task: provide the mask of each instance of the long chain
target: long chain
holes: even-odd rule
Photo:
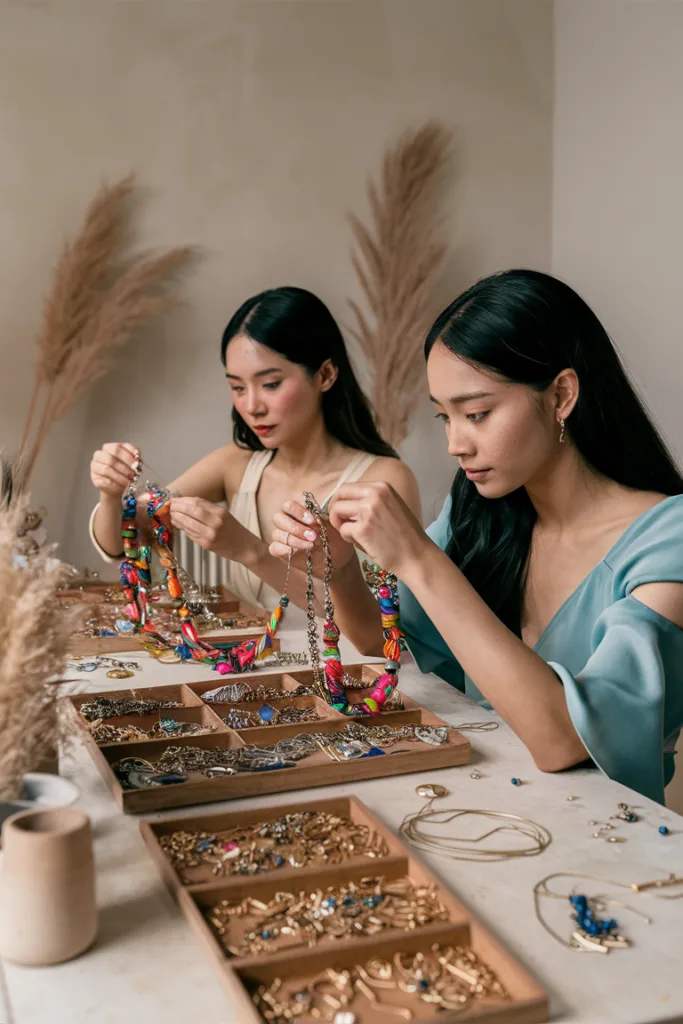
[[[318,525],[323,555],[323,579],[324,601],[323,648],[324,670],[320,664],[317,624],[314,605],[313,558],[311,548],[307,552],[307,640],[316,684],[329,704],[336,710],[347,716],[379,715],[388,705],[393,709],[402,706],[396,691],[402,636],[398,622],[398,598],[395,581],[375,565],[369,584],[379,602],[384,627],[386,660],[383,674],[377,679],[370,693],[359,702],[351,703],[346,693],[347,688],[357,688],[357,684],[343,669],[339,647],[340,632],[334,621],[335,610],[330,588],[333,566],[323,511],[311,492],[304,492],[305,505]]]
[[[407,815],[400,826],[400,834],[414,845],[456,860],[481,861],[490,862],[538,855],[548,847],[552,840],[551,833],[544,827],[513,813],[474,809],[451,808],[437,809],[433,807],[435,796],[431,796],[418,812]],[[471,838],[429,833],[424,826],[428,823],[444,826],[470,816],[479,817],[497,824],[478,836]],[[530,840],[530,845],[513,848],[499,848],[479,845],[501,833],[511,833]]]

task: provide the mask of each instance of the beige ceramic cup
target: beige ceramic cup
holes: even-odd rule
[[[69,808],[24,811],[5,820],[2,830],[3,857],[0,878],[0,955],[15,963],[32,966],[57,964],[70,959],[85,951],[95,939],[97,930],[92,837],[89,817],[81,812]]]

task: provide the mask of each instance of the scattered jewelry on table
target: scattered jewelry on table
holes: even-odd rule
[[[602,920],[597,916],[609,907],[619,907],[641,917],[648,924],[652,923],[651,918],[627,905],[602,896],[588,897],[573,890],[567,895],[551,891],[548,883],[557,878],[576,879],[595,882],[617,888],[626,889],[636,893],[648,893],[656,898],[665,899],[678,899],[683,897],[683,891],[675,895],[662,895],[652,891],[671,886],[683,887],[683,879],[671,874],[667,877],[649,882],[632,884],[603,878],[589,874],[570,872],[558,872],[548,876],[537,883],[533,891],[536,918],[545,930],[558,942],[567,948],[582,951],[607,953],[614,948],[621,949],[631,947],[631,941],[616,932],[617,922],[613,919]],[[569,901],[575,912],[573,916],[578,927],[571,933],[571,937],[568,941],[549,927],[541,912],[541,901],[543,897]]]
[[[89,722],[104,719],[129,715],[141,715],[169,708],[181,708],[185,706],[179,701],[168,701],[148,700],[132,698],[103,697],[97,697],[92,701],[81,704],[79,709],[82,716]]]
[[[131,670],[125,669],[119,669],[115,668],[109,670],[106,674],[107,678],[114,678],[119,679],[130,678],[135,674]]]
[[[614,820],[619,819],[631,823],[636,822],[640,820],[639,816],[625,803],[618,803],[618,814],[610,816]]]
[[[470,773],[470,778],[474,780],[478,780],[482,778],[482,776],[479,772],[475,770]]]
[[[449,914],[436,886],[420,886],[407,877],[389,883],[381,876],[308,891],[279,891],[267,902],[250,897],[234,903],[224,899],[207,912],[207,918],[222,941],[226,952],[235,957],[268,954],[280,949],[299,945],[314,946],[322,939],[342,940],[349,937],[377,935],[387,928],[409,930],[436,922],[449,920]],[[247,918],[247,930],[233,936],[231,926],[233,920]]]
[[[187,872],[207,864],[215,875],[255,875],[286,867],[338,864],[353,858],[381,858],[389,855],[386,840],[375,831],[346,817],[323,811],[302,811],[285,815],[273,820],[228,829],[216,834],[181,830],[160,837],[160,845],[185,883],[190,884],[192,879]]]
[[[512,785],[517,787],[518,786],[522,785],[522,781],[518,778],[514,777],[510,780]]]
[[[450,727],[460,732],[472,731],[473,732],[488,732],[493,731],[499,728],[499,723],[491,720],[487,720],[485,721],[477,722],[454,724]]]
[[[100,656],[85,660],[80,657],[73,657],[67,663],[67,667],[72,670],[80,672],[91,672],[103,667],[108,667],[112,670],[119,670],[125,672],[125,675],[119,676],[111,676],[108,671],[107,675],[114,678],[126,678],[132,676],[134,671],[140,671],[140,664],[136,661],[126,661],[108,656]]]
[[[520,816],[505,812],[458,808],[437,809],[433,807],[433,801],[449,794],[445,787],[434,784],[424,784],[416,788],[417,795],[427,798],[427,803],[417,812],[407,815],[400,826],[399,834],[415,846],[453,859],[490,862],[538,855],[548,847],[552,840],[551,834],[546,828]],[[459,821],[471,816],[481,818],[496,824],[476,837],[454,836],[426,831],[425,825],[437,825],[442,828],[454,821]],[[498,834],[512,834],[529,840],[531,844],[524,846],[501,848],[479,845]]]
[[[392,1015],[409,1022],[423,1017],[408,1006],[382,1002],[381,991],[391,990],[403,992],[419,1009],[421,1003],[426,1003],[438,1013],[443,1010],[469,1011],[479,999],[506,1001],[510,998],[495,973],[469,947],[440,945],[436,942],[429,951],[406,954],[398,952],[390,959],[374,957],[347,970],[323,969],[302,991],[292,988],[285,994],[286,979],[277,978],[269,985],[261,985],[253,995],[253,1000],[267,1024],[288,1024],[301,1018],[327,1020],[333,1011],[332,1024],[360,1024],[361,1018],[353,1011],[359,997],[364,997],[371,1005],[373,1015]]]

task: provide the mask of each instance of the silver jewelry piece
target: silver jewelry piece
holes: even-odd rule
[[[231,776],[237,774],[236,770],[235,768],[217,765],[207,768],[204,774],[209,778],[213,778]]]

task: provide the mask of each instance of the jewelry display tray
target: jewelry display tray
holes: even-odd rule
[[[474,1019],[482,1024],[544,1024],[548,1019],[548,998],[541,987],[459,900],[449,893],[409,850],[361,801],[349,795],[322,800],[263,807],[225,813],[169,818],[161,822],[140,822],[141,832],[161,876],[220,975],[240,1024],[264,1024],[250,994],[260,985],[282,978],[288,990],[303,991],[316,975],[329,966],[340,972],[375,957],[391,960],[396,954],[427,953],[434,944],[469,946],[496,975],[510,997],[508,1001],[475,1000],[470,1010],[436,1010],[422,1002],[419,1013],[413,1001],[414,1021],[436,1020],[445,1024]],[[318,888],[379,876],[389,881],[407,877],[417,885],[436,886],[449,914],[449,920],[415,927],[410,932],[391,927],[374,936],[321,941],[314,947],[303,946],[241,957],[229,957],[204,914],[223,899],[237,902],[246,896],[267,901],[278,891],[314,891]],[[376,832],[386,840],[388,855],[382,858],[359,856],[330,866],[283,867],[255,875],[214,876],[208,865],[193,870],[207,877],[185,885],[159,843],[160,838],[179,829],[216,834],[223,830],[272,820],[301,811],[325,812],[346,817]],[[353,1006],[357,1024],[382,1024],[402,1019],[396,1014],[381,1013],[368,1001],[362,1014]],[[312,1017],[301,1015],[301,1024],[311,1024]],[[378,991],[380,1002],[388,998],[385,990]]]
[[[241,601],[223,586],[213,588],[221,593],[219,600],[208,605],[216,615],[248,619],[257,618],[262,619],[262,624],[245,627],[237,626],[216,631],[201,633],[202,639],[210,643],[225,641],[237,642],[262,636],[268,616],[262,609],[255,609]],[[70,655],[77,657],[127,653],[142,647],[136,634],[99,637],[87,637],[78,629],[72,636],[69,646]],[[113,583],[85,583],[81,587],[59,589],[56,595],[61,602],[83,606],[83,616],[87,617],[89,608],[103,608],[105,592],[117,587]],[[273,651],[280,651],[280,640],[275,637],[272,644]],[[122,595],[120,603],[125,601]]]
[[[418,741],[396,743],[397,752],[340,762],[330,760],[322,750],[298,761],[294,767],[239,773],[233,776],[209,778],[198,772],[190,772],[188,782],[137,789],[123,788],[111,765],[125,757],[157,759],[169,745],[235,749],[246,744],[265,745],[306,732],[331,732],[342,730],[349,721],[372,725],[407,725],[448,726],[442,720],[403,694],[404,709],[370,717],[350,718],[339,713],[317,696],[287,698],[287,693],[301,684],[314,683],[312,670],[238,678],[251,689],[264,685],[281,690],[286,704],[314,706],[323,720],[286,725],[267,725],[233,729],[220,717],[232,708],[256,710],[259,703],[215,704],[202,700],[202,694],[234,678],[217,676],[215,680],[180,684],[73,695],[66,698],[80,726],[85,743],[97,767],[124,813],[146,812],[287,791],[456,766],[470,762],[470,741],[450,727],[447,742],[437,746]],[[182,701],[183,709],[168,709],[165,714],[217,726],[213,733],[183,737],[128,741],[99,745],[94,740],[79,709],[82,704],[100,697]],[[367,684],[367,689],[350,690],[350,700],[361,702],[383,670],[382,665],[347,665],[349,675]],[[151,715],[129,715],[105,720],[114,727],[136,723],[149,728],[159,717],[159,711]]]

